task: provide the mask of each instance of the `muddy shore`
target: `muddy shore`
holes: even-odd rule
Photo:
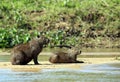
[[[31,62],[27,65],[11,65],[11,63],[9,62],[0,62],[0,68],[12,69],[14,71],[22,71],[35,72],[40,71],[42,69],[49,69],[64,68],[79,69],[83,66],[90,65],[98,64],[113,63],[120,63],[120,61],[115,59],[116,58],[111,57],[113,58],[78,58],[78,60],[81,60],[85,62],[86,63],[78,63],[64,64],[53,64],[47,61],[43,61],[41,62],[39,61],[41,65],[34,65],[33,62]]]
[[[120,60],[117,60],[117,57],[120,57],[120,54],[118,50],[114,51],[116,50],[110,50],[110,53],[109,50],[105,51],[106,52],[102,51],[97,51],[99,50],[93,51],[85,51],[83,50],[82,54],[78,56],[77,60],[82,61],[84,61],[84,63],[76,63],[62,64],[64,63],[60,64],[53,64],[48,61],[49,56],[53,53],[51,52],[44,52],[40,53],[39,58],[40,58],[39,61],[40,65],[34,65],[33,61],[32,61],[27,65],[11,65],[11,64],[10,60],[9,62],[10,52],[6,52],[2,51],[0,53],[1,59],[3,59],[7,57],[8,55],[8,59],[0,62],[0,69],[3,68],[11,69],[15,71],[30,71],[28,72],[35,71],[39,71],[41,69],[46,69],[61,68],[65,68],[80,69],[82,66],[98,64],[113,63],[120,63]]]

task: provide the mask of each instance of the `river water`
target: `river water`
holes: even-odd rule
[[[0,69],[0,82],[120,82],[120,63],[111,63],[107,64],[103,64],[95,65],[90,65],[83,67],[81,68],[83,69],[69,69],[71,68],[67,69],[43,69],[38,72],[16,72],[10,69]]]

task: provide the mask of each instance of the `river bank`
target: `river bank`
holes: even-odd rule
[[[64,49],[53,49],[51,50],[47,48],[46,48],[42,51],[44,52],[41,52],[38,58],[39,62],[42,65],[34,65],[32,61],[27,65],[22,65],[24,66],[18,65],[11,65],[10,58],[11,57],[10,53],[11,49],[6,50],[4,49],[0,50],[0,68],[6,68],[11,69],[17,71],[39,71],[41,69],[62,68],[73,68],[75,69],[83,67],[81,66],[91,65],[98,64],[111,63],[115,63],[120,62],[119,59],[120,61],[120,54],[119,49],[82,49],[82,53],[78,56],[77,60],[84,61],[84,63],[78,63],[62,64],[53,64],[48,61],[49,60],[49,56],[53,54],[54,53],[52,52],[66,50]]]
[[[114,63],[120,63],[120,61],[115,59],[116,58],[78,58],[78,60],[81,60],[85,62],[86,63],[78,63],[64,64],[53,64],[47,61],[43,61],[41,62],[39,61],[41,65],[34,65],[33,62],[31,62],[27,65],[11,65],[11,63],[9,62],[0,62],[0,69],[3,68],[12,69],[10,70],[17,71],[24,71],[28,72],[26,71],[31,72],[36,72],[41,70],[42,69],[55,69],[64,68],[62,69],[66,68],[75,69],[79,69],[84,66],[91,65],[101,64]]]
[[[119,12],[120,8],[119,3],[120,5],[120,1],[116,0],[115,1],[107,0],[106,1],[96,0],[95,1],[91,0],[90,1],[84,0],[78,1],[80,0],[70,0],[44,1],[33,1],[35,0],[29,1],[24,0],[22,1],[11,1],[11,3],[8,2],[10,1],[5,1],[5,0],[1,2],[0,11],[1,11],[0,18],[0,44],[0,48],[10,48],[18,44],[27,42],[31,39],[38,36],[43,35],[47,36],[51,39],[50,44],[47,46],[49,47],[62,44],[64,44],[72,46],[80,45],[79,46],[87,48],[120,48],[120,25],[119,20],[120,22],[120,17]]]

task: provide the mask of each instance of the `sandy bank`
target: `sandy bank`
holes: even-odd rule
[[[30,71],[35,72],[40,71],[40,69],[46,69],[61,68],[67,68],[76,69],[80,69],[80,67],[87,65],[98,64],[111,63],[120,62],[120,61],[116,60],[114,59],[116,58],[78,58],[78,60],[81,60],[85,62],[86,63],[77,63],[63,64],[53,64],[47,61],[41,61],[43,62],[38,61],[42,64],[40,65],[34,65],[33,62],[31,62],[27,65],[11,65],[11,63],[9,62],[0,62],[0,68],[7,68],[11,69],[15,71],[27,71],[32,72]]]

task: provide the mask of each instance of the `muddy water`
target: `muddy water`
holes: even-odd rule
[[[104,64],[96,65],[91,65],[83,67],[81,68],[83,69],[69,69],[71,68],[67,69],[44,69],[40,70],[37,72],[16,72],[11,69],[0,69],[0,82],[119,82],[120,80],[120,63],[112,63],[108,64]]]

